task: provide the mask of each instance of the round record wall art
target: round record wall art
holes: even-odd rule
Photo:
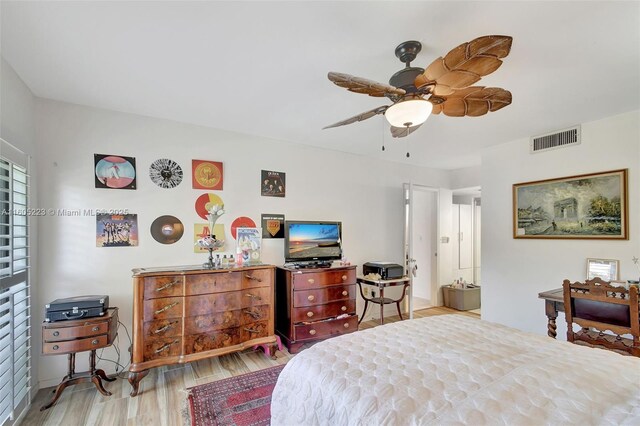
[[[162,188],[173,188],[177,186],[182,182],[183,176],[182,168],[175,161],[168,159],[158,159],[151,164],[149,171],[150,178],[154,183]]]
[[[150,230],[152,237],[158,242],[164,244],[172,244],[180,240],[184,232],[184,227],[181,221],[176,217],[169,215],[164,215],[155,219],[151,225]]]
[[[237,228],[255,228],[256,226],[255,222],[252,219],[248,217],[238,217],[232,222],[231,227],[231,233],[234,239],[237,239]]]
[[[224,203],[220,197],[212,193],[205,193],[198,197],[195,203],[195,208],[196,212],[202,219],[207,220],[207,215],[214,205],[223,205]]]

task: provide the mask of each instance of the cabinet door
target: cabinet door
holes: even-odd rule
[[[459,269],[471,268],[473,264],[473,238],[472,231],[473,233],[472,220],[472,205],[459,205]]]

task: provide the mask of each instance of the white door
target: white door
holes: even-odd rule
[[[437,290],[437,253],[438,193],[437,189],[413,184],[404,184],[405,218],[404,242],[405,254],[405,270],[411,279],[411,285],[408,293],[410,318],[413,318],[413,310],[435,305],[436,301],[432,301],[432,296]]]

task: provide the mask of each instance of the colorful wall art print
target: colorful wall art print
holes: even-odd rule
[[[281,197],[285,197],[285,193],[286,187],[285,177],[286,173],[282,172],[271,171],[261,170],[261,196]]]
[[[201,195],[196,199],[195,206],[195,210],[198,215],[204,220],[208,220],[207,216],[214,206],[218,205],[220,206],[224,206],[224,202],[220,197],[215,194],[211,193],[206,193]]]
[[[261,214],[262,234],[262,238],[284,238],[284,226],[285,216],[278,214]]]
[[[261,230],[258,228],[237,228],[237,252],[238,258],[242,264],[252,264],[261,263]]]
[[[110,214],[96,214],[96,247],[123,247],[138,246],[138,233],[137,214],[112,215]]]
[[[223,163],[221,162],[198,160],[192,160],[192,185],[193,189],[218,190],[223,190]]]
[[[136,189],[136,166],[134,157],[129,157],[113,155],[94,154],[95,178],[95,188],[128,189]]]
[[[208,223],[194,223],[194,253],[208,253],[207,249],[199,246],[197,241],[210,235],[210,231]],[[218,240],[220,240],[224,242],[225,238],[224,224],[215,224],[212,235]],[[224,243],[222,246],[213,250],[215,252],[224,252]]]
[[[514,238],[598,239],[628,239],[627,169],[522,183],[513,185],[513,224]]]

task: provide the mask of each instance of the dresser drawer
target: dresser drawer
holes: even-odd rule
[[[88,351],[88,350],[97,349],[107,346],[108,342],[108,337],[105,333],[104,335],[95,336],[87,338],[74,340],[55,342],[51,342],[43,343],[43,353],[48,355],[53,354]]]
[[[102,334],[106,334],[109,328],[109,324],[107,321],[97,324],[93,324],[70,327],[48,328],[43,328],[43,342],[51,342],[74,339],[98,335]]]
[[[144,334],[145,339],[154,339],[158,338],[180,336],[182,333],[182,318],[171,318],[167,319],[162,319],[153,321],[145,322],[143,326]]]
[[[169,337],[165,338],[150,340],[146,340],[144,343],[144,353],[143,355],[144,361],[148,361],[171,356],[178,356],[181,354],[182,346],[182,337]]]
[[[292,320],[295,323],[306,321],[314,321],[327,318],[335,317],[342,314],[351,314],[355,313],[356,304],[355,300],[343,300],[345,301],[334,302],[326,304],[306,307],[296,308],[293,309]]]
[[[329,270],[321,272],[311,273],[296,273],[292,274],[293,286],[294,290],[309,289],[325,286],[328,286],[342,284],[356,284],[356,273],[355,269],[349,269],[347,270],[337,270],[335,271]]]
[[[263,337],[266,337],[272,334],[269,329],[267,320],[260,322],[256,322],[244,325],[240,328],[241,330],[242,341],[246,341]]]
[[[221,272],[219,273],[201,274],[187,275],[185,278],[185,295],[195,295],[234,291],[240,290],[242,278],[240,272]]]
[[[325,338],[357,331],[358,321],[357,315],[353,315],[346,318],[326,321],[321,321],[314,323],[294,326],[295,341],[311,340],[314,339]]]
[[[170,318],[179,318],[183,316],[183,311],[184,297],[171,297],[167,298],[163,298],[147,300],[144,301],[144,321],[146,322],[154,320]]]
[[[349,285],[347,286],[335,286],[310,290],[294,291],[293,307],[304,307],[327,303],[335,301],[354,299],[356,294],[355,285]]]
[[[214,333],[191,335],[185,336],[185,344],[184,353],[187,355],[236,345],[242,342],[241,337],[241,332],[239,328],[232,328],[230,329],[220,330]]]
[[[183,276],[168,276],[166,277],[148,277],[144,279],[144,300],[166,297],[179,296],[183,296]]]
[[[185,319],[185,325],[184,334],[187,335],[198,334],[229,328],[237,327],[241,325],[241,310],[229,310],[223,312],[213,313],[205,315],[199,315],[187,317]]]
[[[216,312],[221,312],[237,310],[253,306],[257,306],[267,304],[271,304],[272,296],[271,297],[272,287],[260,287],[238,291],[185,297],[185,316],[195,316],[209,314]]]
[[[269,268],[270,269],[261,269],[249,270],[242,273],[242,289],[257,287],[263,287],[272,285],[273,277],[273,270]]]

